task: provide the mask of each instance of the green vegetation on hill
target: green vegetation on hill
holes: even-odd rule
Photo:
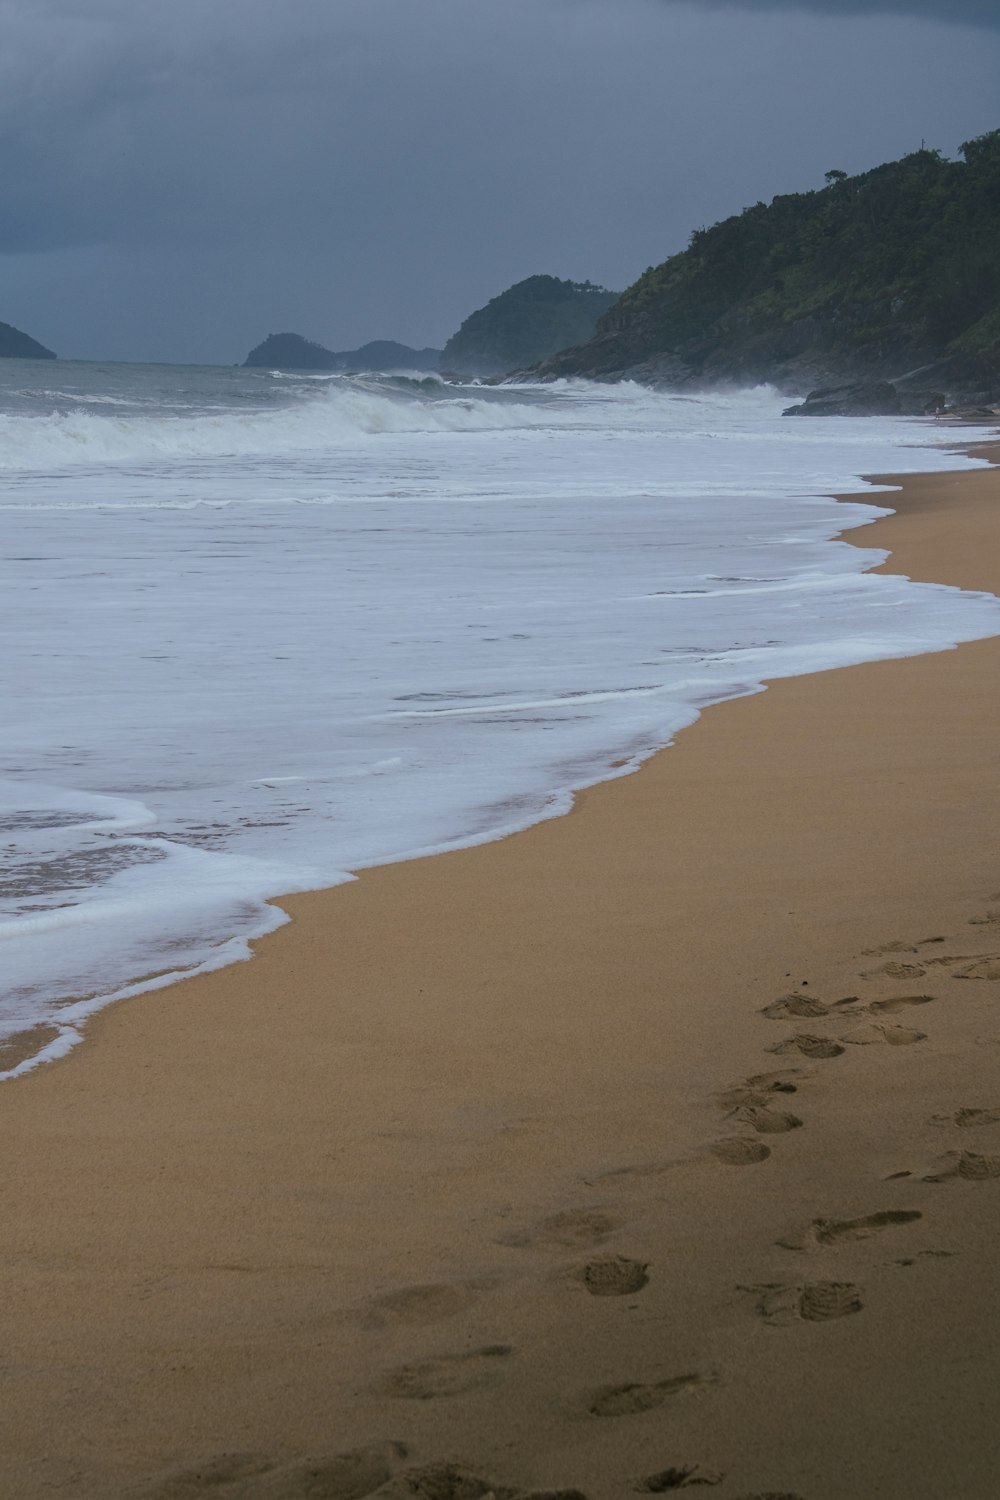
[[[442,370],[465,375],[492,375],[532,364],[591,337],[599,319],[616,301],[618,294],[588,282],[578,283],[538,274],[515,285],[470,315],[447,343],[441,358]]]
[[[897,377],[919,365],[938,365],[927,377],[989,388],[1000,377],[1000,130],[964,143],[960,162],[927,148],[854,177],[832,170],[822,190],[778,197],[692,235],[689,248],[645,272],[601,321],[595,339],[546,362],[542,374],[645,375],[670,383],[747,378],[794,381],[804,376]]]
[[[39,343],[28,335],[5,323],[0,323],[0,358],[57,359],[56,354]]]

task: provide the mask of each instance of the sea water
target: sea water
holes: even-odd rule
[[[464,388],[411,379],[289,376],[261,370],[0,362],[0,523],[2,527],[0,781],[0,1037],[50,1022],[45,1058],[66,1050],[97,1005],[247,956],[249,941],[285,920],[269,897],[339,883],[365,867],[490,840],[567,810],[575,789],[632,770],[713,702],[759,691],[766,680],[879,658],[913,654],[1000,632],[1000,600],[867,571],[886,555],[834,539],[885,512],[869,503],[835,504],[831,493],[871,493],[861,474],[968,467],[976,461],[947,450],[961,434],[926,423],[885,419],[785,419],[773,390],[672,397],[630,385]]]

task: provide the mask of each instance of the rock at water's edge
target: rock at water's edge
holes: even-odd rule
[[[895,385],[885,381],[856,383],[818,389],[809,393],[805,401],[785,409],[783,415],[818,416],[822,415],[853,416],[859,415],[906,416],[933,415],[943,410],[946,404],[944,393],[924,391],[900,392]]]

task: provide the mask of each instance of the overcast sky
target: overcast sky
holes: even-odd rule
[[[1000,0],[502,0],[0,0],[0,319],[14,323],[67,357],[233,363],[270,331],[293,330],[340,350],[377,338],[440,345],[469,312],[516,280],[539,271],[623,288],[645,268],[686,245],[690,231],[778,193],[821,187],[825,170],[859,171],[927,144],[954,155],[961,141],[1000,126]]]

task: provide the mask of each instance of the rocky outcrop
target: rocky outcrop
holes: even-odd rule
[[[893,383],[883,382],[856,383],[818,389],[809,393],[804,402],[785,408],[784,415],[820,416],[827,415],[853,416],[858,415],[934,415],[943,411],[947,404],[944,392],[901,392]]]
[[[0,323],[0,358],[36,359],[53,360],[57,358],[56,354],[23,332],[5,323]]]

